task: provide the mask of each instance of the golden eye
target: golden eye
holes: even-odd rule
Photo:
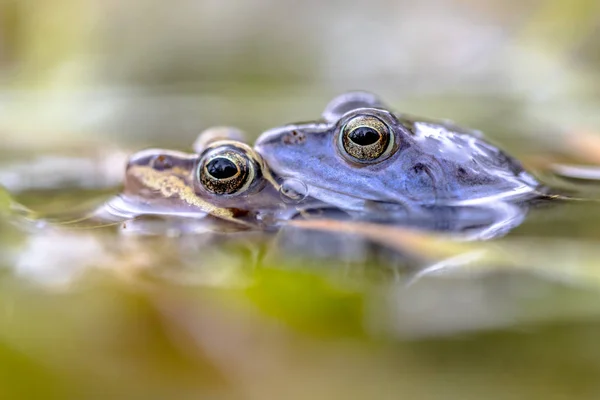
[[[355,161],[363,163],[374,161],[389,153],[394,144],[394,138],[390,131],[387,124],[377,117],[360,115],[349,120],[342,128],[339,136],[338,145],[342,153],[349,156]]]
[[[231,195],[243,192],[247,189],[256,177],[256,168],[255,164],[246,153],[233,148],[229,146],[223,146],[223,148],[217,148],[210,151],[201,159],[198,171],[198,178],[204,189],[213,194],[218,195]]]

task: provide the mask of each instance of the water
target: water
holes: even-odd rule
[[[133,398],[216,398],[387,398],[410,397],[451,399],[566,398],[595,398],[599,395],[600,351],[596,341],[600,331],[600,230],[600,205],[594,201],[557,201],[505,212],[502,235],[483,241],[481,234],[470,237],[408,229],[387,230],[378,225],[347,226],[343,235],[321,225],[292,225],[275,232],[212,229],[201,216],[192,222],[184,215],[166,220],[158,214],[130,222],[127,203],[110,202],[114,223],[101,225],[94,220],[78,220],[120,193],[119,179],[96,179],[90,186],[76,189],[43,187],[43,172],[33,180],[20,179],[0,196],[0,354],[4,387],[0,394],[14,397],[89,398],[96,394]],[[600,184],[545,175],[546,180],[585,198],[598,199]],[[551,153],[534,154],[536,143],[520,145],[521,136],[515,139],[496,137],[527,163]],[[296,202],[305,195],[300,184],[294,182],[287,197]],[[15,156],[10,165],[23,161],[30,166],[35,157]],[[114,161],[104,176],[113,177],[121,167]],[[504,121],[498,119],[491,127],[481,126],[484,131],[497,131]],[[52,174],[53,164],[46,161],[40,171]],[[47,224],[36,223],[38,216],[49,216]],[[571,153],[572,165],[584,162]]]

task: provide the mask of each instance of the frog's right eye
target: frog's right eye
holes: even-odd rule
[[[257,172],[259,169],[254,161],[243,151],[232,146],[222,146],[211,150],[201,158],[198,170],[198,179],[203,188],[210,193],[217,195],[233,195],[245,192],[253,182],[257,176]]]
[[[338,140],[338,149],[346,158],[359,163],[370,163],[380,161],[390,154],[391,150],[394,146],[394,136],[386,123],[376,116],[366,115],[358,115],[347,121],[342,127],[339,133]]]

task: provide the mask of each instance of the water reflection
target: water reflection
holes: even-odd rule
[[[403,229],[413,229],[447,234],[459,240],[487,240],[502,236],[523,222],[530,207],[527,202],[514,203],[502,202],[469,206],[433,206],[424,208],[413,215],[396,209],[389,210],[381,209],[375,214],[371,211],[367,213],[353,213],[309,199],[306,204],[299,200],[294,207],[286,202],[285,213],[279,212],[263,220],[264,224],[251,226],[243,224],[237,227],[242,230],[250,229],[261,230],[271,228],[292,227],[305,230],[326,229],[332,234],[349,232],[373,240],[355,226],[381,225],[383,229],[392,229],[396,227]],[[235,222],[220,218],[200,208],[179,210],[164,202],[162,197],[155,202],[143,197],[120,194],[114,197],[93,213],[92,217],[96,222],[126,221],[147,216],[162,216],[165,226],[176,224],[181,227],[180,232],[194,232],[187,227],[202,225],[213,231],[218,232],[225,226],[236,226]],[[145,233],[143,227],[146,223],[143,218],[136,222],[138,233]],[[160,229],[153,231],[160,234]]]
[[[309,212],[300,208],[293,219],[277,219],[277,229],[252,228],[217,218],[201,211],[189,214],[175,213],[147,202],[138,203],[135,198],[119,195],[111,199],[88,217],[60,222],[56,221],[23,223],[23,216],[12,216],[19,227],[29,226],[26,243],[12,264],[19,274],[50,285],[65,285],[73,282],[87,270],[106,265],[119,272],[135,270],[152,271],[151,274],[169,272],[166,276],[190,276],[181,281],[199,282],[194,276],[203,270],[205,274],[221,276],[226,271],[234,271],[239,276],[247,274],[256,266],[285,264],[291,260],[302,259],[307,260],[304,265],[314,264],[318,269],[329,268],[333,270],[350,266],[367,270],[375,263],[406,283],[415,281],[416,274],[423,275],[438,271],[434,266],[449,260],[455,268],[462,266],[456,253],[432,252],[423,242],[444,238],[454,243],[477,241],[499,237],[520,224],[527,214],[527,206],[504,204],[500,207],[437,207],[416,218],[392,218],[368,219],[333,208],[314,209]],[[152,242],[157,246],[149,249],[147,245]],[[203,277],[213,282],[215,277]],[[68,264],[73,268],[60,268]],[[157,252],[161,248],[165,253]]]

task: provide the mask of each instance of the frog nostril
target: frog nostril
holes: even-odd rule
[[[292,144],[292,145],[304,143],[306,139],[305,135],[302,133],[295,130],[294,130],[283,136],[282,141],[285,144]]]
[[[150,163],[152,168],[159,170],[171,169],[173,166],[172,160],[167,156],[162,154],[156,156],[152,159]]]

